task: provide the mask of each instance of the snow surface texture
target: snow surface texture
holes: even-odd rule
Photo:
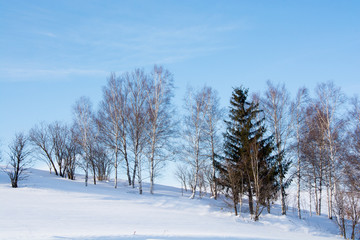
[[[114,240],[121,239],[158,240],[162,239],[175,240],[183,239],[187,240],[242,239],[256,240],[279,239],[340,239],[336,226],[324,216],[318,216],[300,220],[296,218],[295,211],[289,211],[288,216],[281,216],[279,206],[275,205],[272,210],[272,214],[266,214],[262,215],[259,222],[253,222],[247,213],[242,213],[241,217],[235,217],[232,213],[232,209],[222,200],[213,200],[206,196],[202,199],[188,199],[190,193],[182,195],[180,189],[171,187],[156,185],[154,196],[148,193],[148,185],[145,184],[144,194],[140,195],[124,182],[120,182],[118,189],[113,189],[113,182],[100,182],[95,186],[90,183],[88,187],[84,186],[83,178],[73,181],[51,175],[46,171],[31,169],[27,180],[20,182],[19,188],[15,189],[11,188],[8,177],[5,173],[0,172],[0,239],[97,239]]]

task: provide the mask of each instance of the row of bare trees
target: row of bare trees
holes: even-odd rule
[[[342,234],[346,239],[346,219],[351,222],[351,238],[355,239],[355,229],[359,221],[360,203],[360,194],[358,186],[360,157],[359,153],[360,149],[359,138],[360,120],[359,101],[355,98],[348,101],[339,87],[335,86],[333,82],[319,83],[315,89],[314,94],[311,98],[309,92],[306,88],[300,88],[294,100],[289,102],[289,96],[283,84],[275,86],[268,81],[268,89],[262,102],[262,107],[265,112],[265,117],[275,139],[275,144],[278,154],[283,153],[283,164],[288,165],[292,159],[293,173],[283,176],[285,180],[285,189],[288,182],[295,178],[297,187],[297,206],[299,219],[301,216],[301,192],[307,192],[310,215],[313,209],[317,215],[321,215],[324,202],[327,210],[328,219],[334,219],[339,226]],[[283,213],[285,205],[283,200],[286,196],[281,188],[283,180],[279,179],[281,204]]]
[[[358,184],[360,156],[359,153],[360,147],[358,139],[360,138],[359,131],[360,127],[358,101],[355,97],[349,103],[339,87],[337,87],[331,82],[318,84],[315,90],[315,96],[310,99],[304,90],[298,94],[298,106],[303,105],[298,109],[298,116],[296,124],[298,132],[295,143],[298,161],[298,169],[297,173],[298,183],[298,199],[300,199],[300,189],[307,189],[311,215],[312,209],[312,202],[317,215],[322,214],[322,205],[326,196],[327,215],[339,225],[342,234],[346,239],[346,219],[351,222],[351,238],[355,239],[355,228],[359,220],[360,204],[359,206],[360,194]],[[300,218],[300,201],[298,201],[299,216]],[[304,98],[303,104],[300,104],[300,98]]]
[[[31,152],[35,159],[40,159],[48,165],[51,174],[52,170],[57,175],[71,179],[75,179],[75,168],[83,169],[85,173],[85,186],[88,184],[89,172],[93,177],[93,182],[109,179],[110,175],[114,169],[115,181],[114,187],[117,188],[119,167],[125,168],[129,185],[135,188],[136,180],[138,185],[140,194],[142,194],[142,181],[147,178],[150,180],[150,192],[153,193],[155,179],[159,174],[166,161],[174,158],[172,143],[177,130],[174,119],[175,111],[171,102],[173,97],[173,78],[171,73],[162,67],[155,66],[149,75],[140,69],[117,76],[112,73],[103,89],[103,97],[98,110],[94,111],[91,101],[86,97],[81,97],[75,104],[73,108],[73,123],[69,125],[58,122],[48,124],[42,123],[33,127],[30,131],[28,136],[21,134],[17,136],[11,149],[11,161],[15,163],[10,165],[16,167],[15,162],[17,158],[26,158]],[[17,175],[13,174],[9,177],[17,179]]]
[[[279,155],[283,150],[285,159],[284,164],[289,164],[292,157],[294,174],[289,174],[288,181],[296,177],[297,191],[297,205],[299,218],[301,218],[301,191],[308,192],[308,202],[311,214],[313,204],[316,215],[321,215],[323,203],[326,201],[328,219],[334,219],[338,224],[344,237],[346,237],[346,218],[352,222],[351,227],[352,231],[351,238],[355,238],[355,228],[359,220],[359,188],[355,187],[358,183],[360,155],[359,154],[359,131],[360,127],[359,114],[359,103],[356,98],[348,101],[339,87],[335,86],[333,82],[319,83],[315,89],[313,98],[309,96],[307,88],[301,88],[292,102],[286,101],[288,94],[284,86],[279,85],[274,87],[271,83],[268,83],[268,89],[265,95],[265,100],[262,106],[265,112],[265,116],[268,122],[268,126],[275,138],[275,145]],[[285,206],[282,199],[286,196],[281,189],[281,178],[280,183],[280,195],[283,211]],[[276,118],[276,112],[279,117]]]
[[[160,173],[159,170],[164,166],[165,160],[173,159],[172,148],[172,140],[176,133],[176,127],[174,121],[174,108],[171,103],[173,95],[173,79],[171,73],[161,67],[155,66],[151,74],[146,74],[143,70],[137,69],[130,73],[126,73],[118,77],[112,74],[103,90],[103,97],[98,114],[95,121],[98,129],[99,140],[105,144],[108,151],[112,153],[115,172],[115,188],[117,187],[118,171],[119,163],[123,161],[125,165],[128,184],[135,188],[135,181],[137,180],[139,187],[139,193],[142,194],[142,186],[144,165],[148,165],[150,185],[150,192],[153,193],[155,177]]]

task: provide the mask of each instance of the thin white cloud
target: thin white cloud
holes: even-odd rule
[[[110,71],[116,71],[120,69],[126,69],[133,66],[144,66],[156,63],[166,64],[184,61],[188,59],[215,54],[219,51],[236,47],[233,38],[229,38],[229,34],[246,29],[242,23],[206,24],[183,25],[178,27],[170,26],[157,26],[146,23],[135,23],[130,24],[109,22],[104,20],[75,24],[71,28],[57,29],[53,30],[45,26],[32,31],[33,34],[44,36],[49,38],[42,46],[36,54],[29,56],[22,62],[9,62],[0,69],[0,81],[38,81],[37,78],[41,79],[56,78],[60,80],[76,75],[87,76],[91,75],[101,76],[108,75]],[[28,65],[32,63],[36,64],[34,68]],[[51,56],[58,56],[57,58],[49,57],[51,51]]]
[[[223,50],[225,46],[233,45],[225,35],[228,33],[245,29],[244,24],[237,24],[234,23],[215,26],[205,25],[200,25],[188,26],[177,28],[166,28],[150,26],[145,24],[134,28],[122,26],[124,25],[114,26],[112,23],[110,27],[106,25],[99,28],[94,25],[92,31],[89,31],[88,27],[81,28],[81,31],[76,31],[72,32],[71,36],[66,36],[66,38],[73,39],[76,43],[84,46],[88,46],[95,51],[109,56],[116,55],[119,57],[126,56],[127,60],[136,57],[140,63],[144,58],[152,58],[154,62],[159,62],[159,59],[173,59],[170,61],[177,59],[181,60],[214,53],[218,50]]]
[[[64,33],[62,37],[78,44],[87,45],[98,47],[104,46],[108,48],[111,47],[129,50],[136,50],[140,51],[154,45],[165,47],[179,46],[198,45],[200,46],[217,44],[216,40],[222,38],[222,34],[229,33],[243,28],[235,23],[230,25],[214,26],[203,25],[191,26],[179,28],[164,28],[145,25],[139,26],[135,28],[119,26],[119,27],[111,25],[113,27],[105,26],[98,27],[92,25],[92,29],[88,29],[88,26],[77,29],[69,33]],[[57,36],[52,33],[44,32],[43,35],[54,37]]]

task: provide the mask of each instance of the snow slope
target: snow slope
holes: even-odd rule
[[[189,199],[187,195],[181,196],[181,189],[157,185],[154,195],[147,194],[149,186],[145,185],[144,194],[139,196],[136,189],[126,186],[126,182],[121,182],[118,189],[113,189],[113,182],[100,182],[95,186],[91,184],[86,188],[82,179],[72,181],[60,178],[41,170],[31,169],[28,179],[20,183],[20,187],[16,189],[11,188],[6,173],[0,172],[0,239],[140,239],[200,240],[205,239],[247,239],[254,240],[277,239],[340,239],[335,224],[326,219],[326,216],[314,217],[299,221],[290,210],[288,216],[280,216],[278,206],[273,207],[272,214],[266,214],[262,216],[259,222],[254,223],[246,213],[236,218],[223,200],[214,200],[207,197],[200,199]]]

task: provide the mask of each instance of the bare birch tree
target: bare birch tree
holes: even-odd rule
[[[117,78],[115,74],[111,74],[106,85],[103,89],[103,97],[97,119],[97,123],[100,133],[101,140],[106,146],[109,149],[113,152],[115,173],[115,188],[117,188],[119,157],[121,152],[126,163],[128,180],[130,186],[131,181],[128,157],[127,146],[127,97],[126,84],[124,76]]]
[[[338,147],[335,138],[338,133],[340,128],[342,128],[344,123],[339,114],[340,114],[341,106],[345,103],[345,98],[340,88],[336,87],[333,82],[328,82],[326,83],[322,83],[317,85],[316,90],[316,100],[315,104],[318,111],[324,113],[318,116],[322,116],[320,120],[321,121],[321,125],[324,131],[328,149],[329,153],[329,157],[330,163],[329,162],[328,183],[328,189],[329,193],[328,202],[328,217],[332,220],[332,213],[334,190],[336,193],[336,183],[338,176],[335,175],[335,168],[337,159]]]
[[[49,126],[49,132],[53,147],[53,157],[57,166],[57,171],[58,169],[59,176],[64,177],[65,175],[66,169],[66,165],[65,161],[67,154],[66,147],[70,134],[69,130],[66,124],[61,123],[57,121],[52,123]]]
[[[205,87],[204,89],[206,97],[206,101],[207,109],[205,119],[205,134],[206,136],[204,140],[206,141],[207,145],[208,158],[210,159],[211,177],[209,183],[212,195],[217,200],[217,194],[216,171],[216,154],[219,154],[221,147],[221,141],[219,136],[219,132],[224,114],[224,112],[219,103],[220,99],[219,99],[217,91],[212,89],[211,87]]]
[[[356,228],[360,222],[360,181],[359,183],[360,175],[360,103],[358,98],[354,96],[351,100],[352,108],[349,113],[349,127],[345,143],[345,147],[343,149],[345,153],[342,154],[343,158],[345,155],[344,168],[344,174],[345,176],[344,183],[346,187],[345,199],[346,205],[345,212],[346,216],[351,222],[351,239],[356,239]],[[359,230],[357,234],[360,234]]]
[[[259,218],[263,209],[263,207],[260,209],[262,198],[261,194],[262,182],[260,170],[260,166],[258,157],[259,153],[258,152],[259,148],[257,143],[255,139],[250,145],[251,148],[249,157],[250,161],[251,170],[253,181],[254,192],[256,197],[256,202],[254,214],[254,221],[257,221]]]
[[[10,159],[8,165],[10,169],[6,171],[11,181],[11,184],[13,188],[17,188],[18,186],[18,182],[25,179],[26,177],[25,172],[30,162],[28,158],[31,152],[30,151],[27,146],[28,142],[28,140],[26,136],[22,133],[18,134],[17,133],[13,141],[9,146],[9,151],[10,149],[9,155]]]
[[[356,227],[357,227],[360,221],[360,192],[356,191],[353,190],[355,189],[350,189],[352,190],[347,192],[345,197],[346,205],[345,213],[347,218],[352,221],[351,222],[351,239],[355,240],[356,231]],[[359,231],[358,232],[360,235]]]
[[[75,180],[75,171],[77,164],[77,155],[80,151],[79,147],[77,143],[76,134],[74,127],[74,125],[70,130],[69,128],[69,133],[65,146],[65,153],[66,151],[64,163],[65,165],[65,170],[64,177],[66,177],[71,180]]]
[[[342,187],[338,186],[337,189],[337,193],[338,194],[334,195],[334,204],[332,209],[334,216],[334,220],[335,222],[338,226],[340,230],[341,235],[345,238],[343,239],[347,239],[346,234],[346,208],[345,190]]]
[[[146,130],[148,143],[148,156],[150,168],[150,193],[153,194],[154,188],[154,179],[156,175],[156,172],[163,162],[170,157],[169,150],[171,150],[171,139],[175,132],[176,127],[172,116],[175,114],[174,109],[171,104],[171,100],[173,96],[173,79],[171,73],[161,67],[155,65],[151,76],[148,80],[149,82],[147,92],[148,125]]]
[[[349,131],[348,131],[346,144],[347,146],[346,151],[347,159],[346,170],[346,174],[348,181],[352,184],[352,188],[356,190],[354,191],[360,192],[360,181],[357,180],[360,179],[360,102],[356,97],[352,99],[352,108],[349,114],[349,123],[351,123]]]
[[[134,71],[126,75],[126,83],[129,91],[128,106],[128,119],[129,121],[128,130],[132,153],[134,160],[132,180],[132,187],[135,188],[135,179],[137,175],[139,187],[139,194],[142,194],[142,160],[144,153],[144,148],[147,140],[146,137],[146,124],[148,121],[148,117],[147,113],[148,111],[146,103],[147,97],[148,82],[148,78],[145,74],[143,70],[135,69]]]
[[[301,197],[301,161],[300,152],[301,140],[300,135],[301,127],[304,122],[305,118],[305,108],[309,101],[307,88],[302,87],[298,91],[295,100],[291,104],[291,110],[293,121],[295,127],[295,131],[293,132],[294,140],[293,151],[296,158],[296,162],[297,188],[297,204],[298,216],[301,220],[301,207],[300,203]]]
[[[267,85],[268,88],[265,94],[265,97],[261,99],[261,104],[265,114],[265,118],[269,129],[272,133],[274,137],[275,143],[275,150],[277,153],[277,162],[279,170],[280,197],[281,203],[281,210],[283,215],[287,214],[286,213],[286,200],[285,202],[286,194],[285,188],[289,185],[291,180],[286,180],[286,174],[289,168],[291,162],[287,153],[289,147],[289,143],[288,141],[290,137],[292,129],[292,121],[290,111],[290,103],[289,94],[284,85],[279,85],[275,86],[268,80]]]
[[[325,134],[321,125],[321,120],[322,116],[319,115],[324,113],[322,113],[312,106],[308,106],[306,110],[306,115],[304,123],[301,128],[300,143],[300,148],[302,168],[302,179],[308,183],[309,191],[313,190],[314,201],[315,205],[315,210],[317,215],[321,215],[322,197],[323,189],[326,177],[326,173],[329,168],[328,153],[326,147]]]
[[[184,130],[183,134],[185,142],[184,151],[186,160],[192,168],[193,181],[192,186],[192,194],[190,198],[194,198],[196,193],[196,189],[198,185],[198,181],[200,170],[204,165],[206,157],[203,146],[204,144],[204,138],[206,122],[206,118],[208,109],[207,103],[206,86],[199,91],[195,92],[189,88],[185,99],[185,108],[186,114],[184,120]]]
[[[186,193],[187,191],[188,174],[188,170],[186,165],[182,164],[178,164],[176,168],[175,173],[174,173],[178,181],[180,182],[181,186],[182,196],[183,194],[185,189]]]
[[[88,172],[90,167],[92,167],[94,180],[94,184],[96,184],[96,176],[94,160],[93,155],[93,145],[95,141],[94,125],[93,120],[92,105],[89,99],[85,97],[81,97],[75,104],[74,109],[74,117],[75,127],[77,134],[77,141],[81,147],[82,151],[83,165],[82,165],[85,171],[85,187],[88,183]]]
[[[49,125],[48,125],[44,123],[39,124],[41,125],[37,125],[31,129],[29,133],[29,137],[30,143],[34,146],[34,150],[36,150],[36,152],[40,154],[42,160],[48,165],[51,174],[52,168],[57,176],[58,172],[53,157],[54,148],[52,139],[51,138],[49,131]]]

